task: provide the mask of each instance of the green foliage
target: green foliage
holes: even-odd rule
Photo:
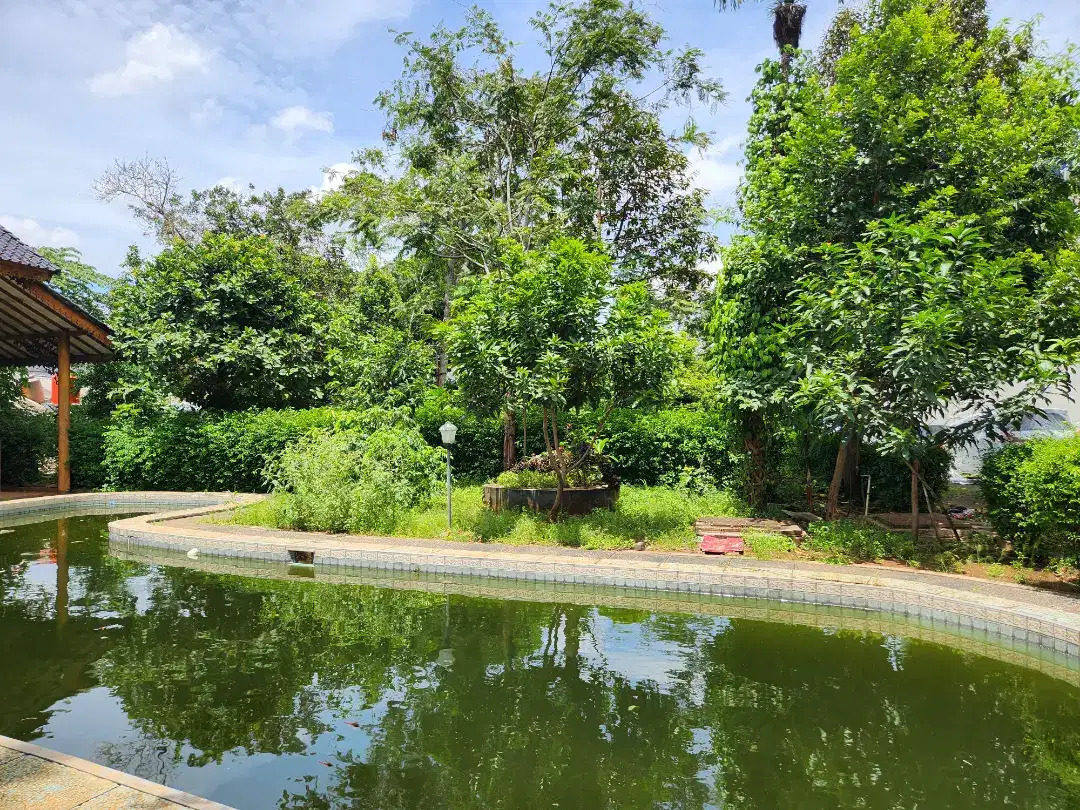
[[[745,505],[729,493],[715,491],[699,494],[683,489],[623,486],[615,511],[600,510],[583,517],[568,517],[553,523],[536,513],[526,510],[495,513],[483,507],[480,485],[455,486],[453,493],[453,530],[448,537],[453,540],[483,541],[516,544],[560,545],[596,549],[628,549],[641,540],[658,549],[691,549],[696,541],[692,523],[702,516],[741,515],[746,513]],[[447,537],[445,500],[437,497],[432,503],[411,509],[401,515],[392,533],[400,537]],[[240,509],[228,520],[249,525],[282,526],[281,499],[272,495],[270,501]]]
[[[443,464],[443,451],[429,446],[413,425],[394,419],[376,419],[369,433],[355,429],[323,432],[311,435],[289,446],[271,466],[269,473],[274,483],[274,492],[281,497],[280,517],[283,528],[337,532],[351,531],[388,533],[393,531],[407,510],[430,500],[439,486]]]
[[[435,365],[435,350],[429,334],[432,321],[424,283],[410,271],[415,267],[406,262],[383,266],[373,262],[355,276],[350,295],[339,303],[329,324],[326,359],[329,377],[328,390],[334,404],[354,408],[416,406],[432,382]]]
[[[519,471],[507,471],[499,474],[494,482],[505,487],[529,489],[554,488],[558,486],[558,477],[554,472],[523,470]],[[601,485],[602,481],[599,471],[591,469],[581,469],[573,471],[568,475],[567,486],[572,487],[589,487]]]
[[[803,543],[803,548],[821,555],[827,563],[846,564],[861,562],[871,562],[886,558],[901,560],[911,560],[916,552],[910,536],[905,533],[890,532],[858,521],[842,521],[815,522],[810,524],[807,538]]]
[[[537,56],[507,38],[489,13],[474,7],[460,31],[438,27],[427,40],[403,33],[397,41],[406,48],[404,74],[377,101],[388,117],[383,133],[388,154],[373,150],[356,156],[364,169],[346,180],[343,190],[324,201],[328,210],[351,222],[353,229],[377,241],[398,240],[404,255],[416,257],[446,271],[450,288],[457,277],[490,273],[507,240],[526,248],[541,248],[562,234],[601,244],[614,261],[620,282],[649,279],[673,289],[695,290],[703,278],[701,264],[714,253],[715,237],[709,232],[705,193],[692,185],[685,146],[707,146],[707,135],[691,125],[679,136],[665,133],[660,118],[672,103],[693,98],[712,105],[724,98],[719,83],[702,75],[701,52],[691,49],[678,53],[663,49],[664,31],[641,8],[621,0],[588,0],[578,3],[555,3],[529,21],[537,36],[541,63],[533,73],[521,68]],[[646,77],[658,90],[641,92]]]
[[[870,506],[875,511],[910,511],[911,472],[903,459],[893,454],[882,452],[871,446],[862,446],[859,451],[859,475],[871,475]],[[798,450],[799,437],[793,436],[787,440],[782,461],[792,495],[791,500],[801,500],[805,478],[805,461],[809,461],[816,491],[821,492],[828,488],[839,446],[839,437],[815,441],[810,445],[808,460]],[[920,472],[935,503],[940,502],[948,488],[952,459],[951,454],[942,447],[923,448],[916,456],[920,462]],[[850,497],[861,508],[863,495]],[[860,492],[864,492],[865,481],[859,480]]]
[[[214,234],[195,244],[177,243],[153,259],[133,269],[129,278],[114,291],[111,322],[117,347],[124,358],[137,364],[143,373],[181,399],[200,406],[234,410],[258,407],[308,406],[322,402],[327,381],[324,360],[328,305],[303,279],[318,276],[326,270],[326,259],[293,250],[262,236],[239,237]]]
[[[352,417],[349,412],[326,408],[303,410],[269,410],[227,413],[182,411],[175,409],[141,410],[132,406],[120,406],[104,435],[106,487],[114,489],[260,492],[270,488],[264,474],[268,463],[274,459],[291,443],[307,435],[340,425],[347,426]]]
[[[116,283],[114,279],[101,273],[83,261],[81,253],[77,249],[70,247],[58,248],[44,246],[36,248],[37,252],[54,265],[59,271],[48,283],[91,315],[99,319],[104,319],[108,313],[109,292]]]
[[[643,284],[614,286],[610,260],[576,240],[558,239],[542,251],[511,249],[502,258],[497,272],[467,281],[444,330],[451,366],[467,403],[487,411],[508,407],[543,407],[556,414],[567,407],[625,405],[658,393],[676,363],[676,339],[665,314],[653,305]]]
[[[1080,563],[1080,435],[1066,438],[1041,438],[1022,443],[1004,445],[985,456],[981,472],[981,486],[995,530],[1004,538],[1012,542],[1014,549],[1022,558],[1043,563],[1060,557],[1073,565]]]
[[[56,415],[49,413],[32,413],[15,406],[0,407],[0,480],[0,484],[7,487],[36,485],[42,483],[41,467],[47,459],[56,459]]]
[[[605,440],[604,454],[610,458],[622,481],[651,486],[687,486],[700,490],[737,486],[741,472],[738,457],[730,452],[732,429],[730,418],[724,411],[690,408],[675,408],[655,411],[615,409],[605,418],[599,434]],[[592,435],[603,414],[598,412],[575,413],[577,431],[583,435]]]
[[[69,440],[71,485],[73,489],[103,489],[106,480],[105,461],[105,434],[109,425],[108,420],[98,417],[83,406],[72,407]]]

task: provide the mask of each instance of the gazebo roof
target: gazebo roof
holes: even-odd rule
[[[51,287],[46,282],[58,271],[52,264],[0,225],[0,366],[56,365],[56,340],[63,335],[70,336],[71,362],[98,362],[112,359],[113,351],[108,327]]]

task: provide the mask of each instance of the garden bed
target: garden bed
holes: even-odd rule
[[[509,487],[498,484],[484,484],[483,489],[483,502],[485,507],[495,512],[521,508],[542,512],[549,512],[554,506],[557,490],[553,488],[529,488]],[[602,509],[613,510],[617,504],[620,487],[616,486],[570,487],[563,490],[562,512],[567,515],[580,516]]]

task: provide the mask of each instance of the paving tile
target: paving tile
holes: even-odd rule
[[[113,782],[30,755],[26,755],[0,765],[0,810],[69,810],[113,788]]]
[[[158,797],[137,791],[131,788],[122,786],[117,786],[112,789],[78,806],[78,810],[182,810],[182,806]]]

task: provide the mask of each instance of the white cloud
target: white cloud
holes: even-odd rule
[[[106,96],[117,96],[136,93],[156,84],[169,82],[185,73],[206,73],[210,59],[209,54],[192,39],[174,27],[156,22],[149,29],[134,36],[125,44],[126,61],[121,68],[96,74],[90,81],[90,88],[96,94]]]
[[[79,243],[79,237],[75,232],[67,228],[60,226],[49,228],[42,225],[32,218],[22,218],[6,214],[0,214],[0,224],[32,247],[44,246],[53,247],[77,247]]]
[[[291,137],[296,137],[305,131],[332,133],[334,129],[331,112],[315,112],[304,106],[298,105],[281,109],[270,121],[270,126],[279,130]]]
[[[718,148],[703,150],[694,150],[688,155],[689,161],[688,172],[691,176],[695,185],[705,189],[716,199],[726,200],[737,186],[742,176],[742,169],[735,162],[722,160],[723,154],[730,149],[730,145],[720,152]]]
[[[232,176],[225,176],[218,180],[214,185],[234,192],[244,192],[248,187],[237,178]]]
[[[324,193],[338,190],[342,187],[347,176],[357,170],[357,165],[346,162],[340,162],[332,165],[324,170],[324,176],[322,186],[317,190]]]

